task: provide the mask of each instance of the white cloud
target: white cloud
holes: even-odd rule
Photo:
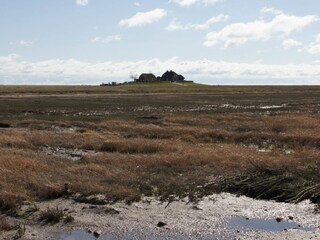
[[[193,5],[197,3],[201,3],[205,6],[214,5],[220,2],[222,2],[225,0],[171,0],[168,2],[173,2],[183,7],[188,7]]]
[[[299,52],[307,52],[311,54],[320,54],[320,34],[316,35],[318,36],[315,36],[315,41],[311,43],[307,46],[303,47],[304,48],[299,49]]]
[[[227,21],[230,17],[227,15],[220,14],[219,16],[213,17],[209,19],[204,23],[200,24],[195,24],[191,23],[187,24],[184,25],[180,23],[175,19],[174,18],[166,28],[166,30],[170,31],[187,30],[193,29],[194,30],[203,30],[207,29],[213,24],[220,22]]]
[[[302,45],[302,43],[296,40],[289,38],[291,39],[287,39],[282,42],[282,46],[286,49],[288,49],[300,46]]]
[[[91,43],[96,43],[100,42],[102,38],[97,36],[98,37],[95,37],[91,39],[90,40]]]
[[[313,15],[309,15],[301,17],[290,15],[283,14],[279,14],[274,17],[271,21],[257,20],[252,22],[244,23],[234,23],[226,26],[218,32],[211,32],[207,34],[204,44],[207,46],[212,46],[217,44],[223,42],[225,47],[228,48],[240,45],[253,40],[265,40],[270,38],[275,35],[280,34],[288,35],[293,32],[301,30],[305,27],[319,20],[317,16]]]
[[[225,0],[203,0],[203,2],[205,6],[214,5],[220,2],[223,2]]]
[[[151,11],[145,12],[139,12],[130,18],[121,20],[119,23],[120,26],[134,27],[141,26],[157,22],[167,15],[167,13],[164,9],[160,9],[158,8]]]
[[[31,41],[19,40],[21,41],[14,42],[10,42],[11,45],[18,45],[24,47],[29,47],[33,45],[33,42]]]
[[[81,6],[86,6],[89,2],[89,0],[76,0],[76,4],[77,4]]]
[[[185,7],[190,6],[198,2],[198,0],[172,0],[170,1],[178,4],[181,6]]]
[[[97,36],[91,39],[90,40],[91,43],[107,43],[121,41],[122,39],[123,38],[119,35],[109,35],[111,36],[103,37],[105,38]]]
[[[21,56],[17,54],[10,54],[6,56],[0,56],[0,63],[9,63],[17,61],[20,57],[21,59]]]
[[[311,43],[309,46],[308,48],[307,46],[307,51],[312,54],[320,54],[320,35],[319,33],[316,37],[316,41]]]
[[[284,13],[280,10],[275,9],[273,8],[265,7],[261,9],[260,12],[265,13],[271,13],[277,15],[283,14]]]
[[[244,63],[203,60],[183,61],[177,58],[173,58],[163,61],[156,59],[138,61],[106,62],[85,62],[74,59],[70,59],[66,60],[56,59],[34,62],[25,61],[20,60],[19,56],[14,54],[0,57],[0,84],[7,83],[7,84],[20,83],[26,79],[30,80],[29,84],[34,84],[37,78],[40,84],[45,79],[46,83],[57,84],[57,79],[69,84],[88,83],[98,83],[107,79],[128,80],[131,74],[139,74],[143,72],[153,72],[158,75],[170,69],[182,74],[189,79],[195,80],[200,79],[234,79],[234,81],[244,81],[240,79],[251,79],[250,83],[254,84],[260,79],[268,79],[269,82],[273,79],[284,79],[276,83],[280,84],[286,82],[290,82],[291,79],[300,79],[300,83],[306,83],[306,78],[310,82],[320,84],[320,67],[316,64],[285,64],[281,65],[256,63]]]
[[[141,6],[140,2],[136,2],[135,1],[134,6],[140,7],[138,6]]]

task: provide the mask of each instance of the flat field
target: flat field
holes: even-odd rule
[[[137,201],[143,196],[156,196],[164,200],[187,197],[193,202],[206,195],[223,191],[264,199],[291,202],[297,202],[307,199],[320,204],[320,87],[243,87],[209,86],[194,84],[136,84],[111,87],[69,86],[30,86],[26,87],[10,86],[0,86],[0,210],[9,214],[16,214],[19,207],[24,201],[41,201],[69,196],[78,201],[87,201],[97,194],[102,194],[107,202],[123,200],[129,203]]]

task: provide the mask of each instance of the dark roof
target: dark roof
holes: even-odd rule
[[[179,75],[173,71],[166,71],[161,77],[161,81],[172,81],[170,82],[183,81],[185,78],[181,75]]]
[[[148,81],[152,81],[156,80],[156,76],[154,74],[150,73],[144,73],[140,75],[138,79],[135,80],[137,81],[144,82]]]

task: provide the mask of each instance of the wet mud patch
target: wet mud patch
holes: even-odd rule
[[[41,148],[41,152],[45,153],[45,154],[61,158],[64,158],[73,161],[80,161],[85,156],[97,154],[97,152],[89,150],[75,149],[71,149],[60,147],[53,147],[47,146]]]
[[[20,129],[27,129],[35,131],[48,131],[58,133],[71,133],[81,131],[82,128],[73,125],[69,122],[65,122],[59,121],[54,122],[46,120],[42,120],[30,119],[28,120],[23,120],[17,123],[16,127]]]
[[[55,110],[23,110],[22,113],[25,116],[49,116],[53,117],[57,116],[70,117],[76,117],[87,116],[85,117],[94,116],[106,116],[110,114],[110,112],[108,111],[81,111],[77,112],[73,111],[63,110],[53,109]]]
[[[11,124],[5,123],[1,123],[0,121],[0,129],[4,129],[12,127],[9,125]]]

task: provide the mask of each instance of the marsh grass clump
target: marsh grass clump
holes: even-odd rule
[[[0,208],[2,212],[6,212],[11,211],[15,209],[17,207],[18,203],[16,200],[17,199],[11,199],[2,197],[0,200]]]
[[[110,207],[106,207],[104,212],[107,214],[114,215],[116,215],[120,213],[119,211],[115,209]]]
[[[245,125],[241,125],[235,128],[236,133],[237,132],[249,132],[253,130],[252,127]]]
[[[16,226],[8,222],[6,218],[2,216],[0,216],[0,232],[5,231],[10,231],[14,229],[15,229]]]
[[[51,185],[47,185],[40,187],[40,188],[37,192],[39,199],[44,200],[48,200],[57,199],[63,197],[65,194],[64,188],[61,185],[57,184],[49,184]]]
[[[315,213],[320,214],[320,203],[316,203],[318,204],[315,204],[314,211]]]
[[[271,131],[278,134],[280,133],[284,133],[286,131],[286,127],[283,125],[278,125],[280,124],[271,126]]]
[[[59,223],[63,218],[64,214],[62,210],[58,208],[48,208],[45,210],[40,212],[39,221],[45,223],[43,224],[53,223],[51,224]]]
[[[174,136],[174,134],[170,132],[152,131],[147,131],[141,130],[143,131],[133,131],[129,133],[125,133],[122,135],[126,138],[138,138],[155,139],[172,139]]]
[[[66,224],[72,223],[74,221],[74,217],[73,217],[70,215],[65,215],[63,219],[63,223]]]
[[[225,190],[229,192],[246,195],[246,196],[258,199],[273,200],[283,202],[297,203],[307,199],[309,199],[314,203],[320,204],[320,183],[318,175],[320,169],[316,166],[309,166],[305,168],[301,168],[284,166],[261,166],[257,165],[250,168],[245,172],[235,178],[227,179]]]
[[[16,215],[16,211],[19,206],[23,200],[23,197],[19,196],[19,194],[13,194],[5,191],[1,191],[0,194],[0,211],[9,215],[13,215],[12,216]]]
[[[104,143],[99,147],[99,151],[106,152],[117,152],[125,154],[154,154],[160,152],[164,150],[164,147],[160,144],[159,143],[146,140],[136,139],[132,139],[134,140],[121,141],[115,142],[117,141],[109,141]],[[168,146],[168,150],[170,150],[173,148]]]

